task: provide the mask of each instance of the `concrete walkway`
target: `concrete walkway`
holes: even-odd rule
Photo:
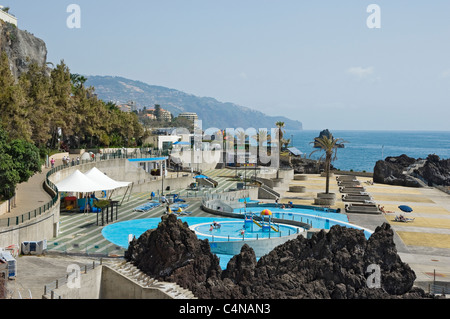
[[[43,184],[49,169],[45,167],[41,173],[37,173],[30,178],[27,182],[19,184],[16,189],[15,205],[12,207],[10,212],[0,216],[0,219],[5,218],[9,218],[19,216],[23,214],[27,213],[46,204],[52,199],[48,193],[43,189]]]

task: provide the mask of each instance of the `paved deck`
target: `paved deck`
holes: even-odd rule
[[[358,177],[366,189],[372,196],[375,202],[384,207],[386,211],[392,211],[392,213],[379,215],[359,214],[347,214],[350,222],[373,230],[384,222],[389,222],[394,231],[394,240],[398,252],[403,261],[409,264],[417,274],[416,282],[433,280],[435,275],[441,281],[450,281],[450,195],[434,188],[413,188],[380,184],[371,185],[367,183],[372,178]],[[295,199],[289,199],[298,204],[312,205],[316,192],[324,192],[325,188],[324,178],[317,175],[308,175],[308,179],[304,181],[292,181],[290,185],[299,185],[306,186],[306,193],[296,194],[284,191],[282,194],[286,197],[299,197]],[[334,176],[330,180],[330,192],[335,192],[338,196],[335,207],[344,210],[345,204],[339,197],[339,190]],[[395,216],[401,214],[409,218],[414,218],[414,222],[408,223],[394,221]],[[408,205],[413,208],[413,213],[404,213],[399,210],[398,205]],[[285,203],[288,199],[284,199]]]

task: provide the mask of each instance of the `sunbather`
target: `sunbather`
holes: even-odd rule
[[[406,218],[402,215],[398,215],[400,216],[396,216],[394,220],[394,221],[401,222],[410,222],[414,221],[414,218]]]
[[[392,211],[385,211],[384,206],[382,206],[378,205],[380,211],[385,214],[391,213],[395,213]]]

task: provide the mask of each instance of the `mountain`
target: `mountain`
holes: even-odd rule
[[[87,79],[85,86],[93,86],[98,97],[105,101],[111,101],[121,103],[126,103],[130,101],[135,101],[139,108],[144,107],[150,108],[157,104],[169,111],[175,116],[183,112],[193,112],[197,114],[202,122],[203,129],[214,127],[221,129],[224,128],[241,128],[246,129],[252,127],[256,129],[263,128],[269,129],[275,127],[275,123],[279,121],[285,122],[285,129],[302,130],[302,123],[282,116],[269,116],[259,111],[254,110],[247,107],[241,106],[228,102],[222,102],[210,97],[200,97],[180,91],[160,86],[151,85],[138,81],[127,79],[122,77],[106,76],[94,76],[84,75]]]

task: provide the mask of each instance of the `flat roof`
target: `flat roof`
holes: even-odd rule
[[[162,161],[166,160],[170,157],[158,157],[154,158],[140,158],[132,159],[128,159],[128,161],[133,162],[147,162]]]

